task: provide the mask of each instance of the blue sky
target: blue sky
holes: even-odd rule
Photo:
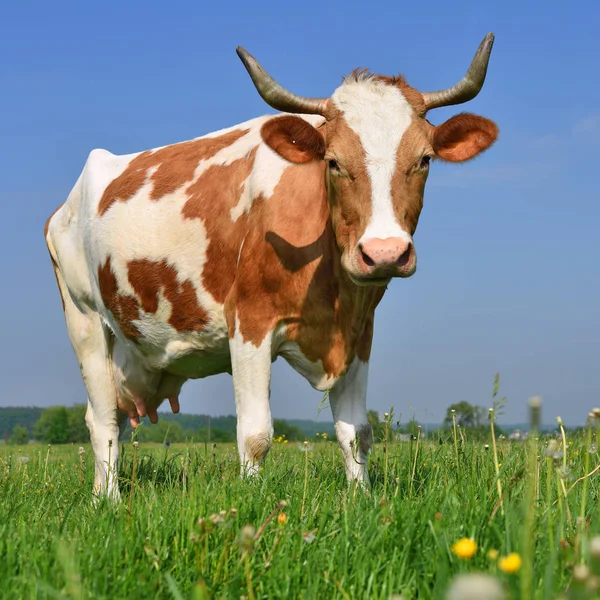
[[[85,400],[85,390],[68,340],[58,293],[42,233],[45,219],[66,198],[92,148],[103,147],[119,155],[184,140],[273,111],[259,98],[234,50],[237,45],[245,46],[282,84],[303,95],[329,96],[348,72],[360,65],[383,74],[404,74],[412,85],[424,91],[450,86],[463,75],[481,38],[490,30],[497,36],[482,93],[468,105],[433,110],[428,117],[435,125],[464,109],[495,119],[501,130],[499,141],[487,154],[465,165],[433,165],[427,186],[424,208],[415,238],[420,264],[413,279],[393,281],[377,312],[369,388],[369,407],[382,412],[393,405],[403,420],[441,421],[449,403],[462,400],[489,406],[494,374],[500,371],[502,392],[509,397],[502,422],[525,420],[528,396],[542,394],[544,423],[560,414],[568,424],[582,423],[589,409],[600,404],[600,277],[600,206],[596,155],[600,151],[599,4],[584,0],[577,3],[506,2],[346,3],[234,2],[6,2],[0,12],[0,163],[3,167],[0,182],[0,263],[2,332],[0,363],[3,385],[0,405],[68,405]],[[272,406],[275,417],[315,418],[321,396],[280,360],[273,373]],[[182,397],[183,412],[234,414],[231,378],[225,375],[185,384]]]

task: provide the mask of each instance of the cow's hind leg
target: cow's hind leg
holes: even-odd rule
[[[241,465],[242,476],[256,474],[272,443],[273,431],[270,407],[271,343],[272,335],[267,335],[258,348],[250,342],[244,342],[238,328],[230,341],[230,348],[237,417],[237,439]]]
[[[365,484],[369,482],[367,467],[368,454],[372,443],[372,431],[367,419],[366,406],[366,397],[368,373],[368,363],[355,358],[345,374],[330,391],[329,398],[333,416],[336,434],[344,459],[346,475],[349,481],[357,480]]]
[[[117,468],[119,452],[118,441],[120,427],[124,425],[126,415],[117,412],[117,396],[112,376],[111,357],[111,334],[102,323],[98,314],[89,306],[76,304],[66,284],[58,266],[54,264],[57,280],[63,301],[68,334],[78,361],[88,396],[88,406],[86,414],[86,422],[89,429],[95,460],[94,492],[99,495],[105,495],[117,502],[120,498],[117,477]]]

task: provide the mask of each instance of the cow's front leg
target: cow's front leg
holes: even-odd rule
[[[268,452],[272,442],[273,432],[270,405],[271,345],[272,336],[271,332],[264,338],[258,347],[249,341],[244,341],[238,327],[230,342],[230,348],[237,417],[237,439],[240,458],[242,475],[256,475],[260,465]]]
[[[372,431],[367,419],[366,406],[366,396],[368,373],[368,363],[355,358],[345,374],[330,391],[329,398],[337,437],[344,459],[346,474],[349,481],[358,480],[365,484],[369,482],[367,467],[368,454],[372,444]]]

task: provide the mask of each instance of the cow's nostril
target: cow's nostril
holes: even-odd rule
[[[371,267],[375,265],[375,262],[368,254],[367,255],[361,245],[360,249],[362,258],[364,262],[367,266]]]
[[[397,259],[396,264],[401,267],[406,265],[409,261],[411,257],[412,249],[412,244],[409,244],[408,248],[405,251],[401,256]]]

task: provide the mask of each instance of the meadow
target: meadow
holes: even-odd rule
[[[235,445],[176,444],[172,445],[123,443],[119,469],[122,504],[92,503],[93,453],[88,445],[0,447],[0,597],[8,599],[70,598],[75,599],[159,598],[200,600],[222,598],[387,599],[496,598],[492,593],[448,591],[461,575],[490,574],[510,599],[594,598],[599,558],[594,535],[600,535],[599,476],[596,421],[591,419],[584,431],[530,435],[526,441],[495,440],[490,433],[488,442],[471,440],[468,433],[455,428],[446,440],[417,439],[376,444],[370,457],[371,488],[347,485],[337,444],[329,439],[307,443],[276,441],[257,479],[241,480]],[[466,581],[471,589],[491,582]]]

